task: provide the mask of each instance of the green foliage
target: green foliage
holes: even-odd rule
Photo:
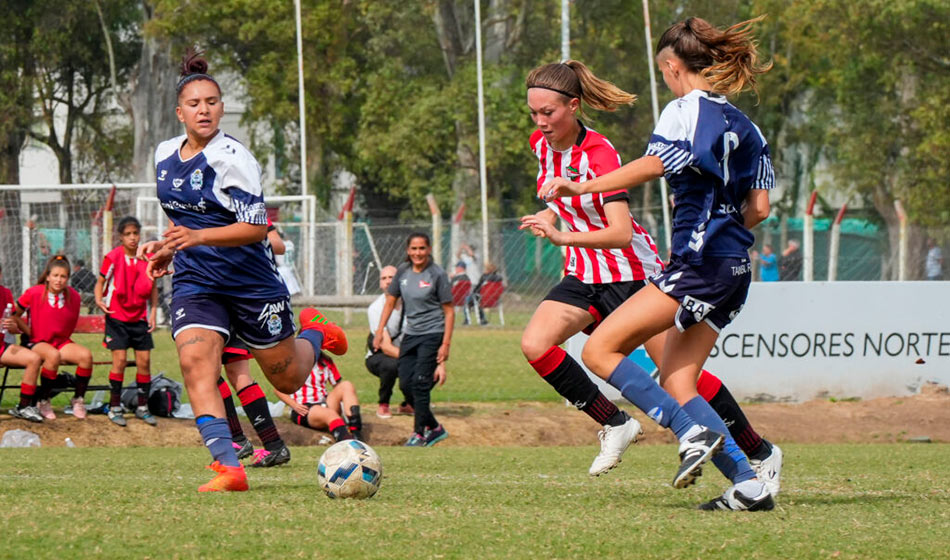
[[[218,495],[197,494],[196,487],[209,479],[207,451],[200,447],[107,449],[81,448],[0,449],[0,478],[4,485],[5,508],[0,516],[4,555],[11,558],[225,558],[266,556],[284,558],[618,558],[925,558],[939,556],[950,547],[950,497],[944,485],[947,444],[787,445],[783,485],[776,511],[759,513],[697,512],[694,505],[721,493],[725,482],[711,467],[695,488],[679,491],[668,486],[677,453],[673,445],[642,445],[629,449],[621,466],[604,477],[592,479],[585,473],[596,448],[527,448],[453,447],[446,444],[424,449],[377,447],[385,468],[379,493],[368,501],[328,500],[316,486],[316,463],[324,447],[293,448],[290,464],[272,469],[249,469],[250,492]]]

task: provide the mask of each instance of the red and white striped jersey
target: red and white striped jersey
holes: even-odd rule
[[[322,353],[300,389],[292,395],[292,399],[301,404],[312,404],[325,402],[328,394],[337,383],[341,380],[341,376],[336,366],[330,358]]]
[[[588,284],[622,282],[649,278],[662,271],[662,263],[658,255],[656,245],[646,230],[630,216],[633,232],[631,246],[620,249],[594,249],[567,246],[564,275],[571,275]],[[583,182],[605,174],[620,167],[620,157],[606,137],[590,129],[584,129],[582,141],[563,151],[554,150],[538,129],[530,137],[530,145],[539,162],[537,190],[547,181],[555,177],[564,177],[576,182]],[[614,200],[628,200],[627,191],[621,190],[607,193],[599,193],[559,198],[547,203],[573,232],[595,231],[608,227],[604,204]]]

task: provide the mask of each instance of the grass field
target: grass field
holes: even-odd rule
[[[7,558],[586,558],[946,558],[950,549],[950,492],[946,486],[948,445],[786,445],[788,464],[777,510],[767,513],[699,512],[693,506],[720,493],[725,481],[711,468],[696,488],[678,491],[668,485],[675,465],[675,448],[666,445],[631,448],[622,465],[608,476],[591,480],[585,472],[595,448],[380,448],[385,472],[380,492],[368,501],[333,501],[316,488],[315,464],[323,448],[294,448],[294,460],[285,467],[250,472],[251,492],[226,495],[198,495],[194,489],[212,474],[200,467],[208,460],[204,449],[0,449],[0,485],[3,507],[0,517],[0,557]]]

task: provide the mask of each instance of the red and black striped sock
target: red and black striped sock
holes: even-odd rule
[[[579,364],[559,346],[552,346],[544,355],[530,363],[543,379],[547,382],[562,396],[601,425],[619,426],[625,422],[626,418],[616,405],[604,396]]]
[[[145,373],[137,372],[136,375],[137,397],[138,406],[141,407],[147,406],[147,402],[151,386],[151,377],[150,373]]]
[[[754,430],[744,414],[740,406],[720,379],[708,371],[703,370],[697,382],[697,391],[710,405],[723,420],[738,445],[749,458],[758,458],[764,452],[767,456],[769,449],[759,434]]]
[[[253,383],[238,391],[238,396],[245,411],[266,450],[271,451],[279,450],[284,445],[271,415],[265,395],[257,383]]]
[[[49,399],[54,384],[57,377],[57,371],[48,369],[44,367],[45,368],[41,368],[41,383],[39,388],[35,395],[35,400],[38,401]]]
[[[110,407],[118,407],[121,403],[121,397],[122,385],[124,381],[124,372],[115,372],[113,371],[109,373],[110,397]]]
[[[85,394],[91,379],[92,369],[90,368],[77,367],[75,373],[77,380],[74,396],[76,398],[84,397]]]
[[[34,384],[30,384],[23,382],[25,383],[21,383],[21,389],[19,405],[20,408],[26,407],[31,405],[35,396],[38,387]]]
[[[232,440],[236,443],[241,444],[246,440],[239,418],[236,411],[230,388],[223,377],[219,377],[217,384],[218,389],[224,403],[227,418],[227,422],[232,436]]]

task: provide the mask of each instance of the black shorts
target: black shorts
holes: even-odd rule
[[[105,320],[104,337],[103,345],[110,350],[125,350],[130,348],[137,351],[148,351],[154,348],[153,341],[147,321],[125,322],[106,316]]]
[[[310,425],[307,416],[309,415],[301,415],[295,410],[291,409],[290,420],[298,425],[313,429]],[[315,406],[327,407],[326,401],[321,401],[317,403],[308,403],[303,406],[307,407],[308,411]]]
[[[646,284],[643,280],[596,284],[586,284],[573,276],[565,276],[557,285],[552,288],[544,299],[564,303],[588,311],[594,318],[594,322],[582,331],[589,334],[610,314]]]
[[[235,336],[231,335],[223,350],[222,359],[222,364],[225,365],[235,362],[249,360],[253,358],[246,344]]]
[[[717,332],[729,324],[740,312],[746,300],[751,279],[751,264],[748,258],[724,257],[720,258],[706,257],[701,264],[692,264],[683,262],[674,257],[664,271],[651,280],[663,292],[680,302],[680,307],[675,318],[675,325],[681,332],[693,325],[704,321]]]

